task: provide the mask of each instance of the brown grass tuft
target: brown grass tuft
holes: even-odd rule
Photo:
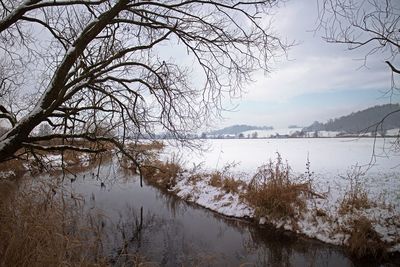
[[[0,172],[3,172],[3,175],[7,176],[5,177],[0,177],[1,178],[9,178],[7,179],[19,177],[23,175],[26,171],[22,163],[22,161],[15,159],[0,163]]]
[[[284,164],[279,154],[278,154],[276,162],[271,161],[267,164],[260,167],[249,184],[245,197],[250,204],[256,209],[256,216],[260,217],[265,216],[269,216],[273,218],[294,218],[296,214],[296,211],[300,212],[306,208],[306,196],[313,194],[310,181],[297,181],[291,176],[289,164]]]
[[[158,160],[159,153],[165,146],[163,142],[157,141],[153,141],[149,143],[132,143],[127,145],[126,151],[138,162],[145,163],[144,165],[151,165]],[[137,171],[137,167],[128,157],[124,155],[120,160],[120,166],[125,169],[131,169],[136,172]]]
[[[164,143],[163,143],[160,141],[153,141],[149,143],[139,144],[136,145],[136,150],[138,151],[142,151],[142,152],[151,150],[160,151],[165,147]]]
[[[211,177],[209,181],[209,185],[213,186],[214,187],[222,187],[223,176],[221,172],[220,171],[216,171],[210,174]]]
[[[377,232],[373,228],[371,222],[368,218],[364,217],[360,217],[352,222],[351,228],[350,237],[347,243],[347,248],[350,253],[354,256],[358,258],[369,257],[380,258],[384,256],[387,248],[386,244],[381,240]]]
[[[78,222],[79,213],[76,207],[69,206],[70,198],[60,196],[60,191],[56,194],[54,185],[46,184],[40,184],[35,183],[17,189],[5,199],[1,195],[0,208],[0,266],[103,266],[107,265],[103,258],[93,256],[98,255],[95,251],[96,243],[96,239],[88,237],[93,236],[90,229],[80,228]]]
[[[240,187],[244,188],[246,187],[246,183],[240,180],[234,178],[231,171],[237,164],[235,163],[228,163],[223,167],[221,171],[215,171],[209,174],[210,178],[208,184],[214,187],[218,187],[222,189],[227,193],[239,193],[240,191]]]
[[[350,188],[346,192],[343,198],[340,203],[339,208],[339,214],[343,214],[352,213],[356,210],[372,208],[371,207],[377,204],[370,199],[369,200],[368,194],[361,179],[361,174],[358,167],[354,167],[347,175],[347,179],[349,180]]]
[[[197,184],[196,183],[205,179],[205,174],[203,173],[191,173],[188,178],[188,182],[192,184],[193,185]]]
[[[223,179],[222,189],[227,193],[239,193],[240,190],[238,189],[241,187],[245,187],[246,185],[243,181],[239,180],[235,180],[234,178],[228,178],[230,177]]]
[[[182,168],[180,164],[174,160],[165,162],[157,160],[147,165],[142,166],[141,170],[144,178],[151,183],[161,187],[162,188],[170,189],[176,185],[176,180],[178,176],[182,171]]]

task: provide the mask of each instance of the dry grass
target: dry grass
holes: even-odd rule
[[[137,158],[137,157],[142,156],[150,156],[156,155],[165,147],[164,143],[163,143],[159,141],[151,141],[153,142],[145,143],[133,143],[129,144],[126,146],[126,150],[133,156]]]
[[[188,179],[187,179],[190,184],[194,185],[196,184],[200,181],[204,180],[206,176],[204,173],[198,173],[192,172],[188,177]]]
[[[239,193],[241,186],[243,189],[246,185],[243,181],[239,180],[235,180],[234,178],[226,178],[223,180],[222,189],[227,193]]]
[[[381,240],[377,232],[373,228],[371,222],[368,218],[364,217],[360,217],[352,222],[351,227],[350,237],[347,243],[347,248],[350,253],[355,257],[359,258],[368,257],[380,258],[384,256],[387,248],[386,244]]]
[[[72,172],[77,172],[84,171],[100,163],[111,160],[112,155],[111,150],[95,154],[86,153],[68,150],[61,153],[62,152],[36,151],[34,154],[29,152],[19,159],[10,160],[0,163],[0,172],[3,173],[0,178],[5,175],[7,179],[14,178],[20,178],[28,171],[33,174],[44,172],[56,173],[63,169]],[[61,144],[61,140],[50,140],[52,141],[42,142],[46,145]],[[82,164],[82,159],[85,155],[88,159],[88,163]],[[17,154],[22,154],[27,151],[20,150]],[[81,144],[80,142],[76,141],[72,144],[77,145]],[[55,161],[53,156],[59,156]]]
[[[226,164],[222,169],[221,171],[215,171],[207,175],[210,176],[209,185],[223,189],[226,193],[240,193],[241,191],[240,189],[246,187],[246,183],[240,180],[234,178],[231,171],[237,164],[235,163],[229,163],[231,164]]]
[[[278,154],[276,162],[271,161],[267,164],[260,167],[250,183],[245,198],[256,210],[256,216],[260,217],[264,216],[268,216],[272,218],[294,218],[296,214],[302,211],[306,208],[306,197],[313,194],[310,181],[298,181],[291,176],[290,167],[282,162],[280,155]]]
[[[80,154],[82,154],[75,151],[65,151],[63,157],[64,157],[64,161],[70,165],[75,165],[80,163]]]
[[[92,229],[79,226],[79,209],[72,205],[71,197],[63,197],[53,184],[25,184],[24,188],[15,188],[14,192],[5,197],[1,194],[0,209],[0,266],[107,266],[106,261],[100,257],[96,257],[96,239]],[[0,186],[4,187],[4,182]]]
[[[133,146],[137,151],[145,152],[151,150],[160,151],[165,147],[164,143],[163,143],[159,141],[153,141],[149,143],[137,144]]]
[[[9,176],[8,174],[7,177],[4,178],[14,178],[22,176],[26,171],[22,163],[22,161],[15,159],[14,160],[10,160],[5,162],[0,163],[0,172],[6,173],[9,172]]]
[[[97,219],[84,213],[80,202],[77,198],[72,199],[69,193],[53,182],[23,181],[19,186],[15,182],[5,181],[0,181],[0,266],[102,266],[108,266],[112,265],[105,256],[102,245],[103,228]],[[150,262],[145,262],[143,257],[135,253],[120,255],[117,260],[124,258],[125,262],[120,266],[156,266]]]
[[[170,189],[176,185],[177,179],[179,175],[183,170],[179,158],[173,157],[169,160],[165,162],[158,159],[159,153],[164,147],[164,145],[162,142],[155,141],[145,144],[132,144],[129,149],[134,157],[140,162],[142,163],[140,167],[141,173],[146,180],[152,184],[157,186],[161,188]]]
[[[156,185],[162,188],[170,189],[176,185],[176,180],[178,176],[182,171],[182,167],[178,162],[173,160],[165,162],[160,161],[156,160],[141,167],[142,174],[145,179],[151,183]]]
[[[368,193],[365,189],[364,184],[361,179],[362,175],[357,167],[355,167],[348,173],[346,179],[350,180],[349,181],[350,187],[346,192],[343,198],[340,202],[339,209],[339,214],[343,214],[352,213],[356,210],[367,209],[372,207],[377,204],[368,197]]]
[[[149,143],[131,143],[126,146],[126,150],[133,158],[139,162],[144,163],[146,165],[150,165],[158,160],[159,153],[166,146],[162,142],[158,141],[153,141]],[[137,167],[127,156],[123,155],[120,161],[120,166],[125,169],[131,169],[136,172],[137,171]]]
[[[209,184],[214,187],[218,187],[222,189],[227,193],[239,193],[239,189],[241,186],[244,187],[245,183],[239,180],[235,180],[234,178],[227,176],[226,178],[223,173],[219,171],[217,171],[210,174],[211,178],[210,176]]]
[[[223,182],[222,184],[224,178],[223,177],[222,173],[220,171],[216,171],[210,174],[209,186],[210,185],[214,187],[222,187]]]

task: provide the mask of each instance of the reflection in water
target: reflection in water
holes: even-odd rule
[[[282,232],[266,227],[262,228],[240,220],[228,219],[215,213],[184,202],[171,195],[163,193],[153,187],[146,185],[141,188],[137,176],[118,170],[114,165],[110,163],[101,167],[98,171],[99,175],[81,174],[74,183],[69,184],[72,190],[81,195],[85,200],[85,207],[90,215],[91,222],[102,235],[102,252],[109,256],[110,262],[118,266],[130,263],[133,255],[141,255],[158,266],[294,266],[354,266],[352,262],[340,249],[315,241],[305,240],[288,233]]]

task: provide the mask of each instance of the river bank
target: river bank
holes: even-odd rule
[[[102,255],[107,255],[105,261],[112,264],[128,258],[120,256],[127,254],[132,255],[143,254],[148,261],[164,266],[166,261],[171,266],[184,262],[189,265],[197,262],[212,265],[226,265],[226,258],[236,257],[239,250],[242,256],[229,263],[235,265],[250,262],[260,266],[269,262],[279,262],[279,255],[288,254],[286,239],[295,240],[295,252],[291,251],[289,265],[294,263],[316,261],[323,266],[338,265],[338,260],[341,266],[363,265],[378,266],[382,264],[398,263],[397,243],[398,229],[396,207],[386,203],[384,207],[371,202],[369,208],[351,207],[348,214],[339,214],[340,202],[330,207],[333,197],[326,192],[314,191],[315,186],[302,187],[312,180],[288,180],[294,187],[301,185],[297,200],[306,206],[296,205],[291,216],[279,218],[251,205],[246,195],[250,185],[248,173],[235,171],[234,166],[227,166],[212,172],[198,167],[187,168],[169,160],[159,161],[164,157],[157,153],[151,153],[153,162],[144,162],[142,170],[145,184],[141,189],[137,170],[128,170],[122,159],[115,159],[76,173],[65,173],[61,175],[67,190],[65,195],[82,204],[87,211],[97,211],[92,218],[96,218],[96,229],[103,229],[107,240],[103,242]],[[341,247],[348,249],[348,241],[358,233],[338,226],[352,227],[351,220],[361,226],[362,221],[356,221],[364,216],[369,220],[368,231],[372,228],[374,232],[368,232],[368,236],[376,243],[376,237],[386,237],[388,241],[383,247],[387,253],[359,257],[350,252],[345,253]],[[235,226],[240,233],[233,250],[219,248],[225,246],[232,247],[230,239],[231,231],[219,241],[221,233],[221,223]],[[263,234],[271,237],[266,243],[283,242],[277,247],[259,249],[259,240]],[[160,251],[151,252],[151,248],[162,243],[168,244]],[[218,218],[217,222],[207,222],[204,227],[202,221],[209,216]],[[302,242],[314,244],[304,255]],[[56,175],[40,175],[47,180],[53,180]],[[326,251],[314,256],[308,254],[316,250]],[[243,235],[243,229],[250,229],[250,235]],[[278,256],[271,256],[271,250],[278,250]],[[157,186],[164,194],[146,184]],[[212,234],[204,236],[206,232],[215,228]],[[248,250],[248,246],[257,247],[256,251]],[[273,169],[276,173],[276,162],[272,161]],[[200,215],[193,215],[191,209],[196,210]],[[325,253],[332,254],[325,262]],[[284,164],[278,172],[285,173]],[[207,208],[211,213],[202,208],[198,210],[197,205]],[[374,243],[365,241],[370,247],[374,247]],[[256,260],[258,256],[263,256],[263,261]],[[318,239],[335,246],[316,241]],[[212,260],[213,264],[209,264],[205,259]],[[235,216],[241,220],[229,219]],[[335,214],[343,218],[333,218]],[[195,206],[185,203],[192,202]]]

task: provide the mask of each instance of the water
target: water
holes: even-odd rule
[[[141,189],[137,176],[125,173],[121,171],[111,163],[102,166],[98,178],[92,173],[80,174],[74,182],[67,182],[69,188],[83,198],[87,211],[93,214],[102,214],[95,220],[108,233],[104,239],[104,250],[109,256],[110,261],[119,267],[128,258],[118,255],[139,253],[156,266],[351,266],[355,264],[341,249],[315,241],[294,236],[293,234],[282,232],[266,227],[262,228],[247,222],[226,218],[215,213],[189,204],[146,184]],[[370,261],[368,265],[375,266]]]

